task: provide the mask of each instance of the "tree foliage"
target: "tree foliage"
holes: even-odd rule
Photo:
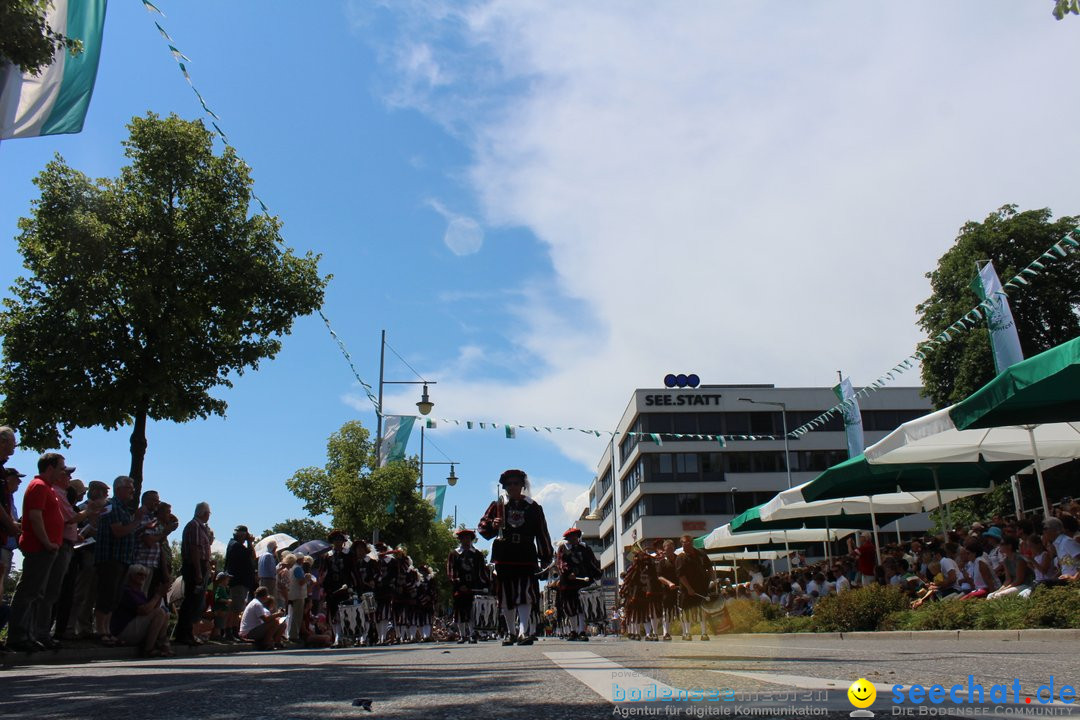
[[[82,42],[56,32],[47,22],[46,14],[52,0],[0,0],[0,66],[7,62],[17,66],[21,72],[36,74],[52,63],[55,53],[65,48],[74,55],[82,51]]]
[[[927,275],[931,282],[933,294],[916,308],[921,328],[931,337],[936,337],[981,301],[969,285],[976,275],[976,260],[991,260],[1004,283],[1076,227],[1077,217],[1062,217],[1053,222],[1051,209],[1020,211],[1013,205],[1007,205],[992,213],[982,222],[968,222],[961,229],[954,245],[940,258],[936,269]],[[1009,301],[1025,358],[1080,335],[1080,257],[1071,253],[1067,258],[1048,264],[1042,274],[1021,291],[1010,294]],[[955,337],[929,354],[922,364],[922,378],[926,393],[937,409],[958,402],[994,377],[995,371],[988,331],[984,325]]]
[[[270,528],[263,531],[262,537],[278,533],[285,533],[301,542],[318,539],[324,541],[332,530],[321,522],[312,518],[292,518],[275,524]]]
[[[380,540],[392,545],[405,544],[416,563],[427,562],[438,569],[456,543],[452,534],[452,519],[436,520],[433,507],[418,492],[419,464],[415,458],[393,463],[381,468],[374,468],[375,454],[369,431],[358,420],[346,423],[328,439],[325,467],[309,467],[298,470],[285,482],[288,489],[304,502],[305,510],[312,515],[330,514],[335,526],[354,537],[371,539],[377,529]]]
[[[1080,15],[1080,0],[1054,0],[1054,8],[1052,12],[1054,16],[1057,20],[1062,20],[1068,14]]]
[[[213,136],[200,121],[188,122],[174,115],[163,120],[152,113],[132,120],[124,147],[130,161],[117,178],[92,180],[57,157],[34,179],[41,193],[29,217],[20,219],[19,249],[29,276],[17,278],[0,316],[4,361],[0,367],[1,419],[19,428],[23,445],[42,450],[65,443],[75,428],[101,426],[112,430],[133,423],[131,476],[141,483],[146,418],[179,422],[225,414],[226,402],[209,394],[216,385],[232,386],[232,378],[276,355],[295,318],[321,306],[326,281],[318,272],[316,255],[297,256],[282,247],[277,218],[249,214],[253,183],[248,168],[228,146],[220,156],[213,153]]]

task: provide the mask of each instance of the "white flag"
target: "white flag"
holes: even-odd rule
[[[1003,292],[1001,282],[990,260],[983,265],[976,262],[978,273],[971,286],[978,296],[989,305],[987,314],[991,340],[991,346],[997,374],[1023,359],[1023,355],[1016,327],[1007,298]]]
[[[379,466],[383,467],[391,462],[404,459],[405,451],[415,420],[414,416],[384,416],[383,436],[380,448],[380,459]]]
[[[849,378],[843,378],[839,384],[833,388],[834,392],[841,401],[850,401],[842,407],[842,411],[845,427],[849,457],[855,457],[862,453],[865,448],[862,419],[859,405]]]
[[[51,0],[45,19],[54,32],[83,41],[83,51],[73,57],[67,49],[58,49],[51,64],[36,75],[21,72],[18,67],[10,64],[0,66],[0,139],[20,138],[81,132],[94,87],[101,50],[107,0]]]

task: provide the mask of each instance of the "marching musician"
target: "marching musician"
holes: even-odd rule
[[[561,616],[568,621],[573,629],[568,637],[569,641],[588,641],[588,635],[585,631],[586,619],[580,595],[580,590],[602,575],[599,561],[589,546],[582,542],[582,531],[575,526],[563,533],[564,542],[558,546],[556,559],[559,581],[557,588],[557,602]]]
[[[529,635],[530,620],[533,606],[539,604],[537,573],[540,567],[546,567],[552,563],[552,545],[542,507],[526,494],[528,486],[526,473],[518,468],[502,472],[499,482],[509,498],[504,503],[501,498],[490,505],[478,525],[480,536],[493,541],[491,554],[496,570],[496,589],[502,613],[509,633],[503,645],[531,645],[533,641]]]
[[[333,547],[320,561],[321,584],[326,600],[328,617],[334,634],[333,647],[342,647],[342,627],[338,610],[339,605],[347,601],[351,591],[352,567],[352,556],[344,552],[345,533],[335,529],[328,534],[327,539]]]
[[[683,551],[677,562],[677,571],[680,587],[680,605],[682,609],[683,640],[692,640],[692,623],[695,618],[701,622],[701,640],[709,641],[705,616],[702,610],[702,604],[708,600],[708,588],[713,572],[706,554],[693,547],[693,538],[689,535],[684,535],[680,538]]]
[[[472,529],[462,528],[454,532],[460,545],[448,554],[446,570],[452,590],[454,618],[458,625],[459,637],[458,644],[477,643],[476,631],[473,626],[473,613],[474,597],[477,591],[486,587],[489,583],[486,561],[482,553],[473,546],[477,535]]]

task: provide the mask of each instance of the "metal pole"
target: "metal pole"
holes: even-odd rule
[[[1019,477],[1015,475],[1011,477],[1011,485],[1016,513],[1017,519],[1022,521],[1023,515],[1022,490],[1021,492]]]
[[[613,488],[612,493],[614,518],[613,527],[614,535],[616,583],[621,578],[623,570],[623,561],[624,563],[621,524],[621,510],[619,496],[619,491],[621,482],[616,464],[615,439],[617,435],[613,434],[610,444],[611,467]]]
[[[948,510],[943,501],[940,490],[937,467],[935,465],[932,469],[933,479],[934,477],[935,490],[940,514],[943,519],[943,534],[947,534],[949,521]]]
[[[386,332],[384,328],[381,332],[380,356],[379,375],[378,396],[377,421],[376,456],[376,468],[380,466],[381,460],[381,448],[383,424],[383,415],[382,411],[383,405],[383,389],[384,367],[385,343],[385,336]]]
[[[458,517],[457,506],[455,503],[454,508],[454,528],[456,529],[458,526]]]
[[[419,490],[422,496],[423,495],[424,489],[424,438],[425,429],[422,421],[421,428],[420,457]]]
[[[1044,518],[1051,518],[1049,505],[1042,473],[1041,466],[1033,432],[1034,426],[1026,426],[1031,446],[1034,465],[1043,506]]]
[[[875,549],[876,561],[877,565],[881,565],[880,546],[878,540],[878,527],[872,501],[872,496],[868,496],[871,518],[873,534],[873,538]]]
[[[782,402],[777,404],[781,405],[782,419],[782,424],[784,435],[785,463],[787,474],[787,479],[788,489],[792,488],[792,483],[789,448],[789,440],[786,421],[786,405]]]

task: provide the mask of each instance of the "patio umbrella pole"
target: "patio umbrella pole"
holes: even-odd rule
[[[790,547],[788,541],[787,536],[787,532],[788,531],[784,530],[784,537],[786,556],[789,576],[792,570],[792,563]]]
[[[1017,519],[1022,521],[1023,517],[1022,497],[1019,482],[1019,477],[1015,475],[1011,477],[1010,482]]]
[[[1029,436],[1034,464],[1035,471],[1037,476],[1040,493],[1043,506],[1044,515],[1045,519],[1050,517],[1050,511],[1038,453],[1033,432],[1034,426],[1025,426]]]
[[[944,514],[943,527],[943,533],[946,535],[951,524],[951,519],[947,505],[942,499],[937,467],[935,466],[932,471],[938,503]]]
[[[831,532],[829,526],[829,518],[827,515],[825,519],[826,527],[826,532],[825,553],[826,561],[831,564]]]
[[[868,496],[869,500],[869,506],[871,518],[874,545],[877,565],[881,565],[881,561],[880,546],[878,540],[878,530],[873,503],[872,496]]]

